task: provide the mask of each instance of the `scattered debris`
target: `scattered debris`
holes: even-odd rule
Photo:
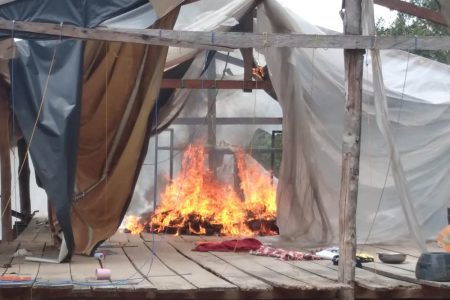
[[[33,254],[24,248],[22,248],[18,249],[13,255],[12,253],[12,257],[20,257],[32,255]]]

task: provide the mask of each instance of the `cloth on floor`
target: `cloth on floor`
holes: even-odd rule
[[[374,257],[366,253],[360,253],[356,255],[356,267],[362,268],[362,263],[365,263],[374,262]],[[339,263],[339,255],[335,255],[337,256],[333,257],[332,261],[334,265],[338,265]]]
[[[316,254],[316,255],[323,259],[325,259],[332,260],[334,257],[339,255],[339,248],[337,247],[333,247],[329,248],[323,249],[314,253]]]
[[[318,260],[322,259],[318,256],[311,253],[299,252],[301,251],[288,250],[280,248],[275,248],[267,246],[262,245],[256,250],[250,251],[250,254],[261,256],[265,256],[274,257],[278,258],[282,260],[295,260],[299,261],[306,260]]]
[[[246,252],[252,250],[257,250],[263,244],[256,239],[252,238],[245,238],[238,240],[230,240],[219,242],[204,242],[198,243],[196,247],[191,250],[195,251],[206,252],[210,251],[225,252]]]

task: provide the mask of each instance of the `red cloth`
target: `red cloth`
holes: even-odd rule
[[[210,251],[225,252],[244,252],[252,250],[256,250],[263,246],[261,242],[255,239],[251,238],[245,238],[240,240],[231,240],[220,242],[204,242],[200,243],[192,250],[195,251],[206,252]]]

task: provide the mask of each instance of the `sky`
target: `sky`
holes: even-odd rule
[[[279,0],[284,4],[290,7],[307,21],[315,25],[318,25],[330,29],[341,32],[343,27],[342,20],[339,14],[342,4],[342,0]],[[390,10],[375,4],[374,10],[375,12],[375,20],[382,16],[387,21],[392,20],[396,17],[396,12]]]

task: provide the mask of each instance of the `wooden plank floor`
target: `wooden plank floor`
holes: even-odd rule
[[[98,249],[107,255],[103,261],[90,257],[75,255],[70,263],[58,264],[26,261],[23,257],[11,257],[17,249],[27,249],[34,256],[49,258],[57,258],[58,250],[53,247],[45,220],[38,219],[33,221],[20,237],[14,243],[0,243],[0,275],[21,276],[27,280],[16,282],[0,281],[0,299],[264,299],[335,299],[341,290],[349,288],[337,282],[337,267],[329,261],[283,261],[273,258],[256,256],[245,253],[205,252],[195,252],[191,250],[198,241],[225,240],[220,237],[175,236],[143,234],[139,236],[121,233],[116,234],[108,240]],[[415,266],[420,252],[410,245],[400,243],[396,245],[369,245],[359,246],[359,250],[375,256],[375,262],[366,264],[356,270],[356,296],[361,299],[446,299],[450,298],[450,283],[442,283],[419,280],[415,278]],[[385,264],[379,261],[375,254],[388,251],[408,253],[406,262],[398,265]],[[278,242],[276,238],[259,238],[264,243],[269,243],[273,246],[301,250],[295,243]],[[95,280],[95,270],[102,267],[110,269],[112,273],[111,280]],[[434,243],[429,247],[433,251],[439,250]]]

